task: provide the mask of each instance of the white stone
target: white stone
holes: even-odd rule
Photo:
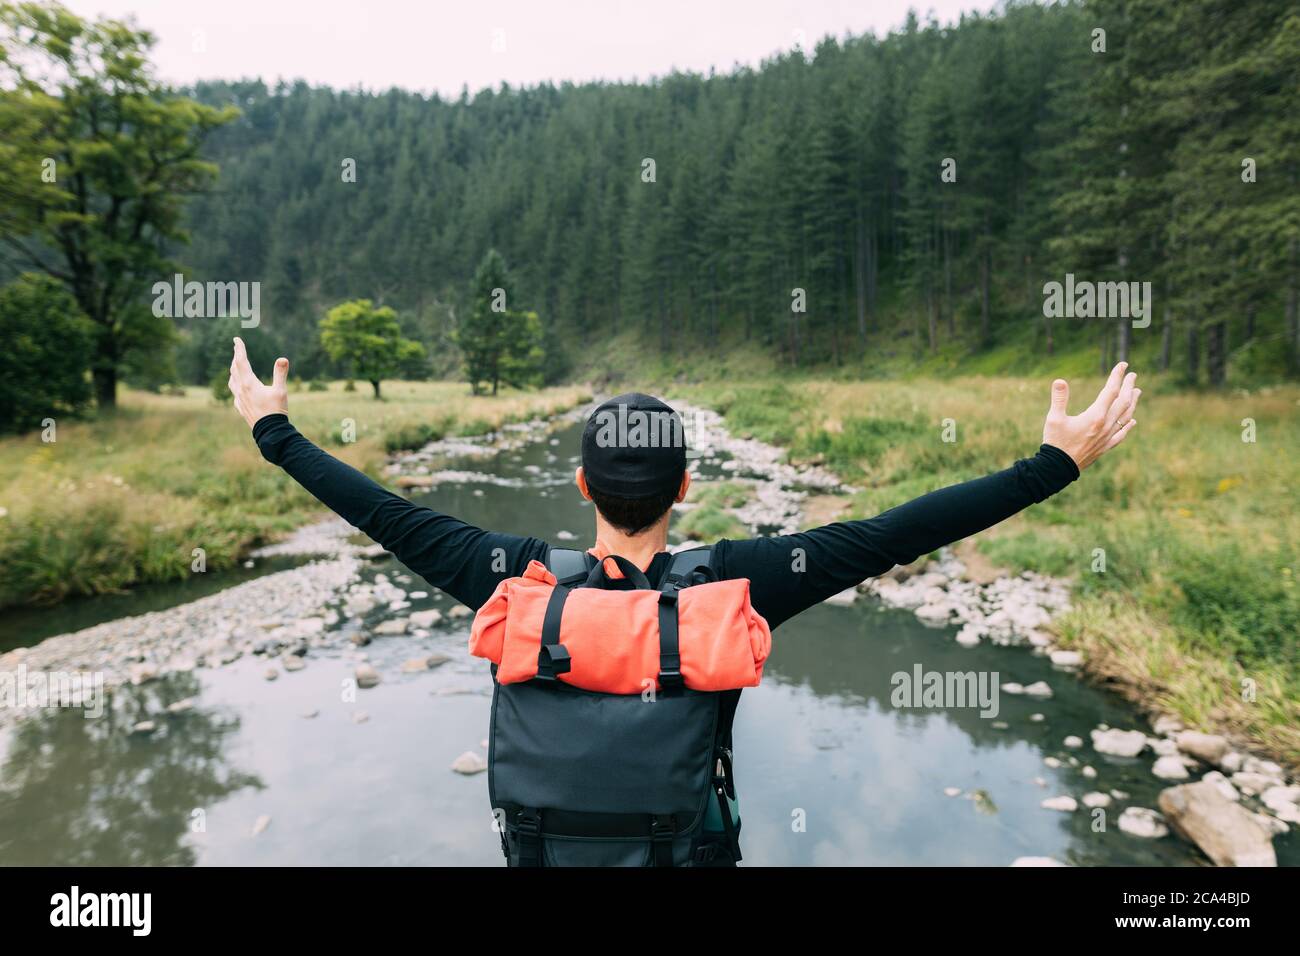
[[[1162,756],[1157,759],[1152,769],[1153,774],[1161,779],[1174,780],[1183,780],[1188,779],[1189,775],[1188,771],[1182,760],[1176,756]]]
[[[1207,773],[1202,777],[1202,781],[1214,785],[1224,797],[1234,802],[1240,800],[1240,795],[1231,782],[1220,771],[1212,771]]]
[[[1221,735],[1209,734],[1191,730],[1185,730],[1178,733],[1174,739],[1179,750],[1207,764],[1217,765],[1229,751],[1229,745],[1227,739]]]
[[[450,768],[455,772],[465,775],[472,775],[485,771],[488,766],[487,762],[477,753],[473,751],[466,751],[454,760]]]
[[[1064,795],[1046,799],[1041,802],[1040,806],[1045,809],[1063,812],[1073,812],[1077,810],[1078,803],[1074,798],[1067,795]]]
[[[1114,756],[1135,757],[1147,747],[1147,736],[1138,730],[1126,731],[1115,729],[1098,730],[1094,729],[1090,733],[1093,746],[1097,752]]]
[[[429,628],[437,624],[442,619],[442,611],[435,609],[430,609],[413,612],[408,619],[412,625],[417,628]]]
[[[1169,831],[1160,814],[1150,808],[1134,807],[1128,807],[1121,814],[1118,821],[1118,825],[1121,831],[1135,837],[1152,839],[1166,837]]]

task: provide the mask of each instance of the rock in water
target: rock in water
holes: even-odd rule
[[[442,615],[441,611],[434,609],[428,609],[414,612],[410,615],[409,620],[412,626],[419,628],[428,628],[438,623],[441,619]]]
[[[134,724],[130,733],[137,735],[146,736],[153,733],[156,728],[155,722],[146,720]]]
[[[1230,781],[1220,771],[1212,771],[1202,776],[1202,781],[1212,783],[1224,797],[1231,801],[1235,802],[1240,800],[1240,795]]]
[[[858,595],[856,587],[836,593],[825,599],[824,603],[840,606],[849,606],[856,602]]]
[[[1177,833],[1199,847],[1218,866],[1259,866],[1272,867],[1277,865],[1271,834],[1241,805],[1226,798],[1212,782],[1200,781],[1169,788],[1161,792],[1158,803],[1162,812]]]
[[[486,770],[488,766],[487,762],[478,754],[472,751],[466,751],[452,763],[451,770],[464,775],[472,775]]]
[[[1168,833],[1168,829],[1160,815],[1149,808],[1137,807],[1130,807],[1125,809],[1119,818],[1118,825],[1121,831],[1133,836],[1152,839],[1165,837]]]
[[[408,620],[405,618],[395,618],[381,622],[373,628],[373,632],[378,635],[400,635],[406,633],[408,626]]]
[[[1049,685],[1043,681],[1039,681],[1028,685],[1024,688],[1024,694],[1028,696],[1042,698],[1048,698],[1052,697],[1052,691]]]
[[[1098,752],[1109,755],[1127,757],[1136,757],[1147,745],[1147,737],[1140,731],[1123,731],[1116,729],[1108,729],[1104,730],[1094,729],[1090,733],[1094,749]]]
[[[357,666],[354,673],[359,688],[371,688],[377,685],[380,681],[380,676],[373,666],[367,663],[362,663]]]
[[[1176,745],[1179,750],[1207,764],[1218,765],[1229,750],[1228,741],[1223,736],[1203,733],[1190,730],[1185,730],[1178,733],[1175,738]]]
[[[1077,810],[1077,803],[1075,799],[1067,795],[1063,795],[1043,800],[1040,804],[1042,808],[1052,810],[1063,812],[1073,812]]]
[[[1287,822],[1300,824],[1300,786],[1277,786],[1269,788],[1262,793],[1260,798],[1264,805],[1274,812],[1279,819]]]
[[[1162,756],[1155,763],[1152,769],[1153,774],[1161,779],[1174,780],[1183,780],[1189,778],[1189,772],[1179,756]]]
[[[281,664],[286,672],[294,672],[304,669],[306,665],[302,658],[293,654],[288,654],[281,658]]]
[[[449,614],[451,618],[458,619],[472,616],[474,612],[468,607],[464,605],[456,605],[450,609]]]

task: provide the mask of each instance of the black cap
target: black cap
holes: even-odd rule
[[[644,498],[677,491],[686,467],[686,434],[680,415],[659,399],[642,393],[627,393],[607,400],[593,411],[586,424],[582,438],[582,463],[588,486],[604,494],[624,498]]]

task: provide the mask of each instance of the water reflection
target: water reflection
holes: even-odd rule
[[[199,860],[190,839],[196,808],[210,807],[238,789],[263,786],[257,777],[238,770],[228,759],[227,742],[240,726],[236,715],[200,707],[181,714],[166,715],[166,705],[199,692],[198,681],[189,675],[118,692],[102,717],[88,720],[77,710],[62,710],[24,721],[7,733],[0,783],[0,861],[22,865],[192,865]],[[147,736],[129,733],[134,724],[146,719],[158,721],[158,730]]]

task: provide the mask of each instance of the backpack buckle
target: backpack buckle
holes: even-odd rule
[[[557,675],[569,672],[571,668],[571,656],[563,644],[548,644],[542,646],[539,652],[537,678],[545,680],[554,680]]]
[[[516,833],[519,849],[519,867],[540,867],[542,863],[541,830],[541,811],[534,808],[521,808],[516,815]]]

